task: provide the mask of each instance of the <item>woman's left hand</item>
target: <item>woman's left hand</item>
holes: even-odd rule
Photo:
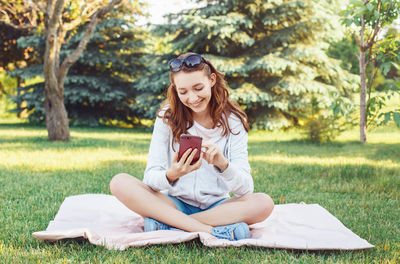
[[[202,142],[202,151],[204,155],[203,158],[208,162],[206,163],[211,164],[217,167],[222,171],[223,171],[227,168],[229,164],[228,160],[224,157],[221,150],[218,145],[212,142],[207,141],[203,141],[205,142]]]

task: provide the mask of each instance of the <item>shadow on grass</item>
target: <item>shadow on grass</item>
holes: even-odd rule
[[[20,123],[16,122],[18,123],[0,123],[0,129],[5,130],[14,130],[20,128],[25,128],[33,130],[44,129],[46,129],[46,126],[44,125],[40,125],[28,123]]]
[[[337,157],[338,156],[353,158],[360,157],[364,157],[368,159],[379,161],[380,160],[385,160],[400,161],[400,144],[398,143],[391,144],[383,143],[369,143],[366,145],[361,145],[358,141],[340,142],[336,142],[320,145],[312,144],[306,141],[296,140],[292,140],[288,141],[263,141],[253,142],[249,141],[248,146],[249,155],[257,156],[278,154],[297,157],[301,156],[305,156],[323,158]]]
[[[82,126],[69,126],[71,132],[89,132],[94,131],[97,133],[124,132],[131,133],[151,133],[153,129],[151,128],[132,128],[118,127],[101,125],[96,127]],[[0,123],[0,129],[3,130],[17,130],[15,129],[38,130],[44,131],[47,133],[46,125],[35,124],[27,123]]]
[[[112,148],[122,148],[120,147],[135,149],[148,150],[151,134],[144,130],[124,128],[89,128],[85,127],[81,128],[73,128],[73,132],[77,132],[81,134],[72,136],[69,142],[53,142],[48,139],[47,132],[45,127],[28,124],[0,124],[0,131],[3,131],[4,136],[0,140],[0,144],[3,150],[25,150],[30,151],[52,149],[63,149],[86,148],[97,148],[101,147]],[[104,138],[92,138],[90,134],[110,133],[122,133],[126,134],[126,137],[119,135],[118,137],[104,136]],[[21,131],[26,131],[26,130],[30,131],[27,133],[17,134]],[[9,135],[5,134],[4,131],[10,131]]]
[[[400,168],[392,168],[378,167],[373,165],[339,164],[334,165],[291,163],[292,164],[278,163],[271,163],[260,161],[251,161],[252,174],[256,191],[270,191],[274,193],[276,189],[289,193],[294,191],[297,192],[311,193],[315,192],[324,193],[341,193],[351,195],[357,194],[360,195],[378,193],[396,198],[400,198]]]
[[[381,157],[385,157],[393,161],[397,161],[400,162],[400,144],[384,144],[380,143],[382,144],[376,144],[377,146],[375,152],[372,154],[368,154],[366,157],[373,160],[381,160]]]
[[[49,141],[47,136],[11,136],[7,138],[1,138],[0,141],[3,150],[14,150],[23,149],[35,151],[35,150],[58,149],[90,148],[97,148],[101,147],[114,148],[128,147],[134,149],[136,148],[141,150],[146,149],[147,152],[150,143],[150,139],[139,139],[135,138],[129,139],[122,139],[124,140],[109,138],[111,139],[101,139],[86,137],[72,137],[69,142],[61,142],[59,141],[55,142]]]

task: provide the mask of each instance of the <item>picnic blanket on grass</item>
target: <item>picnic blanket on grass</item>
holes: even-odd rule
[[[230,241],[216,238],[208,233],[200,232],[166,231],[143,232],[143,217],[130,210],[112,195],[98,194],[82,194],[84,195],[69,196],[63,201],[58,212],[45,231],[34,232],[33,236],[41,240],[54,241],[62,239],[84,237],[92,244],[102,245],[109,249],[115,249],[124,250],[129,247],[134,247],[158,244],[168,244],[185,242],[198,238],[205,246],[214,247],[239,246],[254,246],[272,248],[278,248],[312,250],[351,250],[371,248],[375,247],[358,236],[342,224],[339,220],[318,204],[290,204],[276,205],[270,217],[262,222],[250,225],[251,238],[237,241]]]

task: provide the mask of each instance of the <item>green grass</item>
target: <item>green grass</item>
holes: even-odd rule
[[[321,263],[398,263],[400,259],[400,212],[399,208],[400,194],[400,130],[394,127],[380,128],[368,134],[369,143],[365,146],[358,144],[358,131],[354,130],[342,135],[333,143],[317,146],[301,139],[297,132],[251,132],[249,139],[249,155],[256,191],[270,194],[276,204],[305,202],[319,204],[328,210],[354,232],[377,247],[360,251],[308,251],[272,249],[249,247],[216,249],[206,247],[196,240],[176,245],[155,246],[138,248],[130,248],[125,251],[111,251],[99,246],[95,246],[84,240],[66,240],[53,243],[39,241],[32,236],[32,232],[45,230],[49,221],[53,219],[61,204],[67,196],[86,193],[109,193],[109,182],[112,176],[120,172],[127,172],[141,179],[144,172],[151,132],[112,128],[72,128],[71,141],[67,143],[48,142],[46,129],[19,123],[4,123],[0,125],[0,236],[0,263],[129,263]]]

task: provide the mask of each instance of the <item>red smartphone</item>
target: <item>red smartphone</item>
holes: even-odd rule
[[[178,157],[178,162],[187,149],[192,148],[192,150],[197,149],[197,151],[190,165],[192,165],[198,161],[200,157],[202,141],[202,137],[192,135],[188,134],[182,134],[180,137],[180,145]]]

